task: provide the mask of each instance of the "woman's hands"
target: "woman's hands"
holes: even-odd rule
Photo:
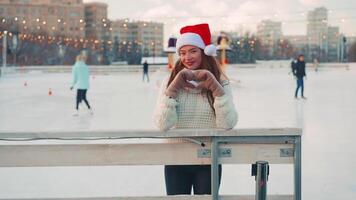
[[[176,98],[179,90],[184,88],[185,87],[191,88],[206,89],[211,91],[214,97],[219,97],[224,95],[225,93],[223,88],[212,73],[210,71],[206,70],[196,70],[182,69],[177,75],[166,90],[166,95],[173,98]],[[190,81],[195,81],[199,83],[196,86],[189,82]]]
[[[220,83],[219,83],[215,77],[210,71],[206,70],[195,70],[193,71],[195,80],[199,82],[197,88],[202,89],[207,89],[211,91],[214,97],[219,97],[224,95],[225,93],[223,88]]]
[[[179,90],[184,88],[185,87],[193,88],[196,87],[187,81],[195,80],[194,79],[194,75],[192,70],[184,69],[179,72],[171,83],[168,87],[165,92],[166,95],[173,98],[176,98]]]

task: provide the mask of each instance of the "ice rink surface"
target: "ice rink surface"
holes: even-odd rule
[[[356,195],[356,148],[354,144],[356,140],[356,65],[352,64],[349,69],[333,67],[320,68],[318,72],[308,68],[305,84],[305,95],[308,100],[294,99],[295,81],[287,68],[274,67],[248,68],[237,68],[229,67],[226,72],[229,78],[233,89],[235,105],[239,115],[239,122],[235,128],[271,128],[294,127],[303,128],[302,145],[302,193],[304,200],[322,199],[327,200],[354,200]],[[71,75],[67,73],[45,73],[37,72],[9,74],[0,78],[0,131],[61,131],[84,130],[156,130],[152,118],[159,86],[162,79],[169,74],[164,70],[150,73],[150,83],[142,83],[142,72],[125,72],[113,74],[92,74],[90,88],[87,95],[95,113],[91,116],[83,105],[78,117],[73,117],[75,98],[75,92],[69,90]],[[165,195],[163,171],[162,166],[144,167],[113,167],[73,167],[31,168],[0,168],[0,198],[76,197],[143,195]],[[250,176],[250,165],[234,166],[223,166],[223,176],[220,193],[225,194],[254,194],[254,178]],[[288,165],[271,165],[268,194],[287,194],[293,192],[292,177],[292,167]],[[50,88],[53,95],[48,95]]]

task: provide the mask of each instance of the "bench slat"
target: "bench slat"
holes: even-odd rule
[[[98,166],[121,165],[154,165],[175,164],[179,165],[194,164],[211,164],[211,158],[198,158],[198,150],[203,148],[195,143],[143,143],[141,144],[65,144],[43,145],[36,144],[30,145],[0,145],[0,167],[29,167],[52,166]],[[280,164],[293,163],[293,157],[280,157],[280,148],[293,148],[293,144],[229,144],[227,145],[221,145],[222,148],[232,148],[231,157],[227,158],[221,158],[221,163],[251,164],[259,160],[265,160],[273,164]]]
[[[72,131],[68,132],[64,131],[49,131],[51,132],[35,131],[21,132],[15,131],[11,132],[7,131],[0,131],[0,139],[13,138],[70,138],[75,137],[75,138],[106,137],[123,137],[127,138],[154,137],[190,137],[213,136],[299,136],[302,134],[302,130],[298,128],[262,128],[258,129],[236,129],[225,131],[227,130],[209,129],[176,129],[170,130],[165,132],[152,130],[150,131],[143,130],[117,131]]]

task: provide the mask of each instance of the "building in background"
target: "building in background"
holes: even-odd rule
[[[141,63],[141,56],[152,57],[162,56],[163,52],[163,23],[149,22],[142,21],[116,20],[112,23],[108,18],[108,5],[104,3],[85,3],[81,0],[4,0],[0,2],[0,37],[6,29],[11,39],[9,37],[12,54],[9,59],[16,60],[18,57],[22,64],[27,64],[32,63],[36,65],[45,64],[53,64],[57,63],[61,64],[72,63],[76,54],[81,50],[85,50],[89,58],[88,62],[94,64],[109,64],[114,60],[124,60],[131,64]],[[40,51],[46,51],[49,55],[45,58],[40,57]]]
[[[328,37],[328,12],[326,8],[322,7],[320,7],[308,12],[307,19],[307,30],[308,48],[308,52],[305,57],[309,60],[317,59],[321,61],[326,59],[327,57]]]
[[[322,62],[335,62],[340,60],[342,55],[344,52],[340,53],[340,45],[343,45],[343,42],[340,40],[344,37],[339,33],[339,27],[329,26],[328,23],[328,10],[324,7],[320,7],[308,12],[307,23],[307,32],[308,50],[306,56],[308,60],[312,60],[316,59]]]
[[[342,41],[339,40],[343,38],[341,34],[340,36],[339,29],[339,27],[333,27],[329,26],[328,28],[327,43],[327,47],[326,51],[327,53],[327,57],[326,61],[329,62],[336,62],[342,59],[340,57],[345,55],[341,55],[345,53],[343,48],[342,48],[343,50],[341,51],[339,50],[342,45]]]
[[[16,63],[17,59],[22,64],[41,64],[72,63],[75,54],[84,49],[94,59],[89,62],[96,64],[109,64],[113,61],[127,61],[132,64],[139,63],[142,57],[158,57],[164,55],[164,23],[141,21],[132,21],[128,19],[108,20],[108,5],[104,3],[83,3],[83,0],[0,0],[0,38],[6,29],[9,35],[7,52],[12,54],[9,59]],[[286,59],[303,53],[308,61],[316,59],[320,62],[345,62],[348,58],[348,53],[353,41],[340,33],[339,27],[328,25],[328,10],[323,6],[307,12],[307,35],[284,36],[282,30],[282,22],[270,20],[263,20],[257,26],[257,35],[235,31],[227,33],[231,39],[231,44],[234,50],[229,52],[228,60],[232,62],[252,62],[256,59]],[[42,58],[41,51],[47,51],[47,58]],[[217,36],[213,34],[214,42]],[[42,47],[46,41],[46,47]]]
[[[349,51],[352,45],[353,47],[353,45],[356,46],[356,36],[349,36],[345,38],[346,40],[346,48],[348,53]]]
[[[306,35],[287,35],[283,38],[288,41],[293,46],[294,56],[292,57],[295,57],[300,54],[305,54],[305,53],[307,50],[308,43]]]
[[[111,39],[111,23],[109,19],[108,18],[108,5],[104,3],[100,3],[94,2],[92,3],[86,3],[84,8],[85,18],[85,34],[87,39],[97,40],[101,41],[103,40],[107,41]]]
[[[133,28],[137,30],[138,42],[143,44],[142,45],[143,55],[146,56],[153,56],[153,57],[162,55],[163,51],[163,23],[151,22],[140,21],[136,22],[132,22],[136,25]]]
[[[43,34],[53,36],[67,36],[79,38],[85,37],[85,32],[84,28],[85,24],[84,17],[84,5],[82,0],[64,0],[60,1],[46,0],[26,1],[20,0],[2,0],[0,3],[0,25],[2,29],[6,29],[11,32],[17,32],[35,34]]]
[[[275,57],[278,50],[278,43],[282,37],[282,24],[283,23],[269,20],[262,20],[257,26],[257,31],[256,35],[259,40],[260,40],[261,44],[261,49],[266,59],[270,58]]]
[[[120,42],[121,43],[126,43],[130,41],[134,41],[137,40],[137,32],[135,36],[134,34],[131,27],[131,23],[129,23],[129,19],[120,19],[118,20],[113,20],[111,26],[112,30],[111,33],[111,40],[114,41],[116,40]]]
[[[143,56],[147,57],[151,57],[162,56],[163,52],[163,41],[164,35],[163,31],[164,27],[163,23],[152,22],[140,21],[130,21],[127,19],[123,19],[119,20],[114,20],[112,23],[111,40],[113,41],[117,40],[121,44],[126,45],[124,44],[129,44],[128,50],[129,52],[132,45],[138,45]]]
[[[352,35],[354,36],[350,36],[345,38],[346,42],[347,59],[348,62],[355,62],[356,60],[356,36]]]

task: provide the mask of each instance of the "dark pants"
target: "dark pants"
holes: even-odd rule
[[[300,87],[301,89],[301,96],[304,97],[304,83],[303,78],[298,78],[297,81],[297,87],[295,91],[295,97],[297,97],[298,91]]]
[[[147,82],[149,82],[149,77],[148,72],[144,72],[143,75],[143,82],[145,80],[145,76],[147,78]]]
[[[193,186],[194,194],[196,195],[211,194],[211,165],[166,165],[165,168],[165,179],[167,195],[180,195],[185,194],[190,195]],[[222,169],[221,165],[219,165],[219,185],[220,185]]]
[[[91,108],[87,99],[86,98],[87,89],[77,89],[76,104],[76,108],[78,111],[79,107],[79,102],[80,104],[83,99],[89,109]]]

